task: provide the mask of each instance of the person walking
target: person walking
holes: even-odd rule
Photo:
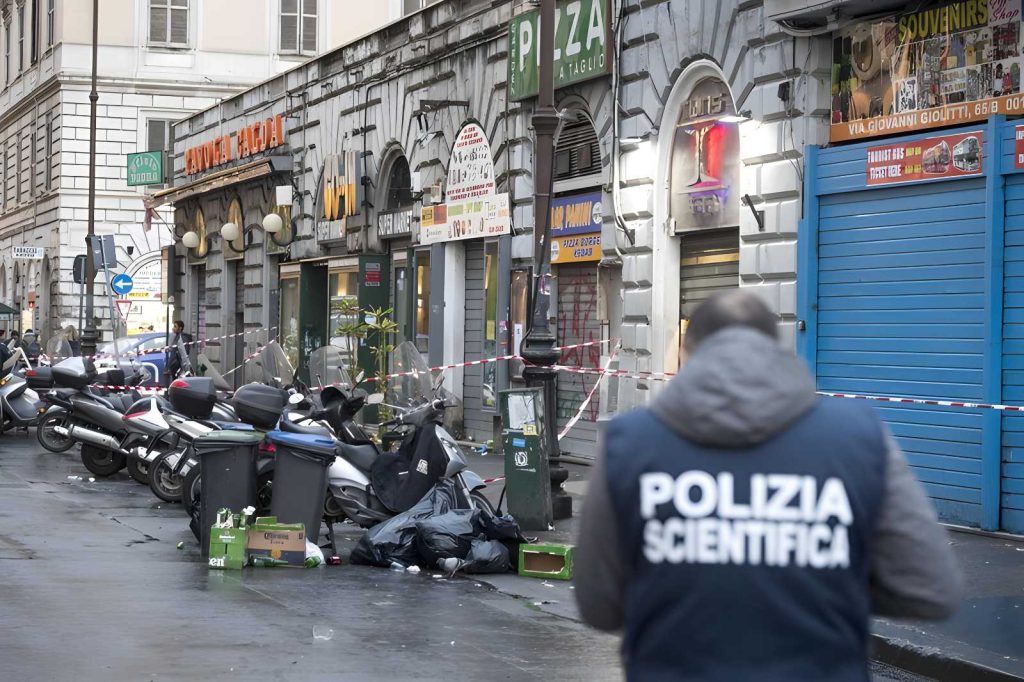
[[[72,356],[76,357],[81,355],[81,342],[76,328],[72,325],[67,325],[64,331],[64,335],[70,347]]]
[[[10,334],[10,338],[7,344],[9,349],[13,351],[21,346],[21,337],[20,333],[16,330],[12,330]]]
[[[950,616],[963,593],[959,569],[930,503],[884,424],[866,402],[816,396],[815,384],[803,361],[779,345],[776,317],[756,295],[739,290],[713,296],[693,313],[684,340],[685,365],[650,406],[618,417],[610,423],[583,512],[575,561],[576,598],[584,621],[601,630],[623,632],[623,656],[628,680],[688,680],[706,682],[818,680],[868,682],[870,614],[936,619]]]
[[[176,320],[172,326],[172,339],[166,355],[165,368],[165,373],[168,377],[168,383],[180,375],[191,372],[191,366],[189,355],[193,339],[191,335],[184,331],[184,321]]]

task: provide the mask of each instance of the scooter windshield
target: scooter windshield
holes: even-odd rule
[[[279,387],[283,387],[291,383],[295,374],[295,371],[283,349],[277,341],[271,341],[262,347],[257,356],[248,364],[246,377],[248,381]]]
[[[61,335],[50,337],[46,344],[45,351],[46,355],[52,363],[55,363],[73,356],[72,349],[68,340]]]
[[[353,381],[347,369],[343,354],[339,348],[334,346],[324,346],[310,354],[309,363],[311,386],[337,386],[347,393],[353,389]]]
[[[414,344],[410,341],[406,341],[396,347],[393,352],[392,359],[392,373],[406,375],[389,379],[389,394],[387,402],[402,407],[408,407],[415,406],[432,399],[434,393],[432,381],[433,376],[425,360]]]

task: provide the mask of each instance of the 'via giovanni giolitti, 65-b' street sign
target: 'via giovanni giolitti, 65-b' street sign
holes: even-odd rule
[[[554,89],[609,74],[611,65],[610,50],[611,41],[608,0],[558,0],[556,6],[556,18],[554,66]],[[513,101],[536,96],[539,89],[539,11],[534,10],[511,18],[509,32],[509,96]]]
[[[148,151],[144,152],[129,154],[127,161],[127,186],[133,186],[154,185],[163,184],[163,151]]]

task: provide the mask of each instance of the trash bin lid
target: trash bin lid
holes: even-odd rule
[[[334,439],[320,435],[302,434],[287,432],[278,430],[267,433],[268,440],[276,446],[282,446],[294,448],[310,454],[315,454],[327,459],[334,460],[336,443]]]
[[[230,447],[238,445],[248,445],[255,446],[263,442],[264,436],[261,432],[237,430],[214,430],[195,439],[194,446],[197,450],[202,449]]]

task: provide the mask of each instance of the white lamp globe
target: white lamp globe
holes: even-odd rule
[[[229,222],[223,225],[221,229],[222,238],[228,241],[234,241],[238,239],[240,235],[240,231],[238,227],[235,223]]]
[[[264,216],[262,223],[264,231],[270,234],[275,234],[279,232],[283,229],[283,221],[280,215],[276,213],[271,213]]]
[[[192,230],[184,234],[182,238],[182,243],[186,248],[193,249],[198,248],[200,241],[198,234]]]

